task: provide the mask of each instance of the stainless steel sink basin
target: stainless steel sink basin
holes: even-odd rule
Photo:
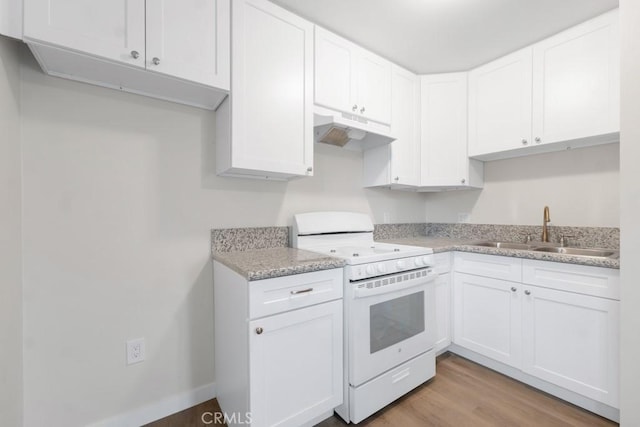
[[[618,252],[617,251],[608,249],[591,249],[581,248],[559,247],[537,247],[532,249],[533,250],[539,252],[545,252],[563,254],[582,256],[599,257],[603,258],[610,257]]]
[[[531,250],[533,246],[525,244],[506,242],[495,242],[491,241],[487,242],[478,242],[471,244],[474,246],[490,247],[495,248],[512,249],[527,250]]]

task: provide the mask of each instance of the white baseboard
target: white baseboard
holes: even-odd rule
[[[116,415],[112,417],[90,424],[88,427],[137,427],[149,423],[194,406],[216,397],[216,390],[215,383],[211,383],[201,387],[171,396],[126,413]]]

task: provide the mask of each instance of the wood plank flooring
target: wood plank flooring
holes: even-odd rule
[[[410,427],[427,426],[448,427],[511,427],[516,426],[529,427],[578,427],[617,426],[618,424],[584,410],[453,354],[446,354],[438,358],[436,377],[362,422],[357,426],[376,427],[389,426]],[[220,410],[215,399],[147,425],[147,427],[204,427],[201,416],[205,411],[214,412]],[[316,427],[334,427],[347,425],[335,414]]]

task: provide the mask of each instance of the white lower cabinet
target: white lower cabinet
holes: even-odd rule
[[[501,371],[571,402],[613,419],[619,403],[619,270],[596,267],[468,253],[456,253],[454,279],[454,351],[455,346],[516,369]],[[501,370],[500,365],[489,365],[495,369]]]
[[[300,426],[319,422],[343,402],[343,333],[342,268],[255,281],[249,281],[222,264],[214,261],[215,370],[217,398],[228,425],[273,426]]]
[[[618,407],[618,371],[619,339],[618,335],[619,305],[618,301],[533,286],[525,286],[522,308],[523,362],[522,371],[544,380],[614,407]]]
[[[311,413],[315,416],[332,409],[343,401],[336,398],[342,394],[342,371],[335,369],[336,362],[342,360],[342,344],[335,339],[342,336],[342,300],[332,302],[251,321],[249,325],[250,371],[250,394],[252,425],[259,426],[280,426],[287,425],[298,426],[309,420]]]
[[[451,343],[452,339],[452,288],[451,261],[452,253],[446,252],[444,253],[439,253],[435,255],[435,271],[439,274],[435,284],[436,318],[436,337],[435,350],[436,354],[440,354],[447,350]]]
[[[454,297],[455,301],[454,328],[454,342],[473,351],[498,361],[514,367],[520,367],[521,331],[520,300],[518,293],[519,283],[461,273],[456,273],[454,281]]]

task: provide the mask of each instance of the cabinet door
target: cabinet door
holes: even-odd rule
[[[392,75],[392,112],[391,129],[392,133],[397,139],[391,143],[391,184],[414,186],[419,185],[420,176],[419,167],[420,145],[419,134],[419,124],[417,114],[419,107],[419,81],[417,76],[394,65]]]
[[[239,0],[233,2],[232,24],[232,65],[233,75],[231,95],[231,119],[232,127],[231,166],[237,170],[259,175],[263,170],[266,175],[283,175],[289,177],[296,175],[311,175],[313,157],[313,24],[265,0]]]
[[[549,143],[619,132],[619,36],[618,11],[616,10],[584,23],[534,45],[533,52],[533,127],[534,143]]]
[[[452,73],[429,76],[423,76],[421,80],[421,180],[421,186],[461,186],[468,185],[469,177],[468,169],[469,161],[467,153],[467,73]]]
[[[146,10],[147,44],[146,65],[149,70],[167,74],[187,80],[228,90],[230,77],[230,5],[229,0],[157,0],[148,2]]]
[[[529,145],[531,133],[532,85],[532,48],[526,48],[473,70],[469,74],[469,156],[475,156],[499,152],[518,148],[524,146]]]
[[[451,344],[451,276],[450,272],[445,274],[440,274],[436,282],[435,292],[436,308],[436,335],[435,352],[440,352],[446,348]]]
[[[454,340],[456,344],[503,363],[519,368],[521,364],[521,320],[520,297],[521,287],[518,283],[460,273],[456,273],[454,277]]]
[[[573,391],[611,406],[618,408],[619,363],[619,301],[530,286],[524,286],[525,293],[523,303],[523,371],[549,382]]]
[[[250,322],[250,408],[254,426],[298,426],[341,404],[343,400],[343,333],[342,300],[339,300],[256,320]]]
[[[356,72],[354,86],[356,86],[358,114],[374,121],[385,124],[391,124],[391,102],[392,98],[391,87],[391,63],[383,58],[361,49],[358,49]]]
[[[352,84],[355,78],[353,71],[353,67],[355,63],[354,52],[354,46],[349,42],[317,26],[315,26],[315,85],[314,102],[319,105],[336,110],[352,113],[356,113],[358,108]]]
[[[108,1],[92,2],[81,0],[24,0],[24,36],[26,40],[34,40],[68,48],[135,66],[144,67],[145,63],[145,0]]]

